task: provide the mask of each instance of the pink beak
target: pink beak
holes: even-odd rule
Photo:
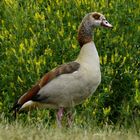
[[[103,20],[101,24],[101,26],[109,28],[112,28],[113,27],[107,20]]]

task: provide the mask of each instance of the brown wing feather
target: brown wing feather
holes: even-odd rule
[[[69,62],[71,63],[61,65],[53,70],[47,73],[42,77],[40,81],[29,90],[19,98],[19,99],[12,109],[15,110],[17,110],[18,107],[18,111],[22,105],[26,102],[30,100],[32,100],[33,97],[38,93],[40,89],[53,79],[62,74],[64,74],[73,73],[73,72],[78,70],[80,66],[80,64],[76,62]]]
[[[29,100],[35,95],[36,95],[36,94],[40,89],[40,88],[39,84],[34,85],[30,90],[29,90],[19,98],[18,103],[18,104],[22,105]]]

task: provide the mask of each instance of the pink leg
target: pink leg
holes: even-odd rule
[[[58,127],[62,127],[62,124],[61,123],[64,110],[64,108],[62,107],[60,108],[59,109],[56,116]]]

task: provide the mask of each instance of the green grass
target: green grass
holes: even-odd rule
[[[92,129],[86,128],[80,128],[76,126],[75,126],[71,128],[62,128],[62,129],[50,127],[48,128],[46,128],[44,124],[41,124],[37,123],[33,125],[24,125],[18,122],[16,122],[12,124],[5,123],[7,124],[0,124],[0,140],[133,140],[139,140],[139,136],[135,129],[130,129],[128,130],[115,128],[115,129],[111,126],[105,126],[101,129],[100,129],[96,127]]]

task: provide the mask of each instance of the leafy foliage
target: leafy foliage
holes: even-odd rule
[[[1,0],[0,3],[0,112],[5,114],[10,119],[9,109],[12,105],[14,100],[16,99],[33,85],[45,72],[50,70],[58,65],[75,59],[79,51],[79,47],[76,39],[78,26],[85,14],[92,11],[101,11],[110,21],[114,27],[111,31],[103,29],[96,29],[94,39],[99,53],[102,73],[102,83],[94,95],[83,104],[76,107],[76,117],[75,122],[83,125],[88,122],[94,123],[101,125],[108,123],[127,125],[128,126],[132,124],[135,125],[140,123],[138,119],[140,115],[140,38],[139,34],[140,30],[139,20],[140,21],[139,13],[140,5],[139,1],[135,0],[124,0],[108,1],[104,0],[98,1],[80,0],[82,1],[74,0],[69,1],[67,0],[54,1],[46,0],[47,1],[39,0]],[[48,122],[53,121],[54,117],[53,111],[45,110],[41,111],[30,113],[32,117],[32,121],[44,121]],[[27,121],[29,118],[24,114],[20,116],[22,120]]]

